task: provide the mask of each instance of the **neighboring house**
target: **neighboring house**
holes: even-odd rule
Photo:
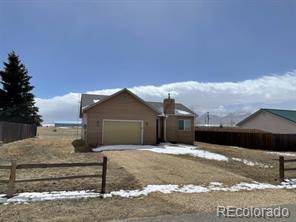
[[[184,105],[179,103],[175,103],[175,100],[169,97],[165,99],[163,103],[159,102],[148,102],[143,100],[131,92],[126,88],[110,96],[100,95],[81,94],[80,115],[82,119],[83,128],[82,137],[90,146],[94,146],[110,144],[156,144],[165,141],[190,144],[194,143],[194,121],[196,114]]]
[[[251,115],[237,124],[237,126],[244,128],[257,129],[277,134],[296,134],[296,111],[290,110],[268,109],[261,109]]]
[[[79,121],[54,121],[54,126],[57,127],[81,127],[81,122]]]

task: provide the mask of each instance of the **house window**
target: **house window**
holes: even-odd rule
[[[189,131],[191,131],[191,120],[183,119],[182,120],[178,120],[178,130]]]

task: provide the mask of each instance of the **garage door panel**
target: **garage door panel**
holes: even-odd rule
[[[104,122],[103,139],[103,143],[106,144],[141,144],[141,135],[142,137],[141,130],[141,122],[139,121],[135,121],[131,122],[127,121],[109,121],[105,120]]]

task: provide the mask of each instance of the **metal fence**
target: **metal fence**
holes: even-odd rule
[[[267,132],[255,130],[250,129],[250,130],[235,128],[231,129],[215,128],[201,128],[197,127],[195,130],[195,140],[197,141],[210,143],[223,145],[236,146],[255,149],[277,150],[280,151],[296,151],[296,134],[274,134]]]
[[[8,122],[2,122],[1,120],[0,125],[0,141],[3,141],[1,142],[6,143],[14,141],[32,137],[35,137],[37,132],[37,127],[34,125],[18,123]]]

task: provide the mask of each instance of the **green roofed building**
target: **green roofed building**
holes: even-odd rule
[[[255,129],[257,129],[277,134],[296,134],[296,110],[291,110],[271,109],[261,109],[251,115],[240,122],[236,125],[242,128]]]

